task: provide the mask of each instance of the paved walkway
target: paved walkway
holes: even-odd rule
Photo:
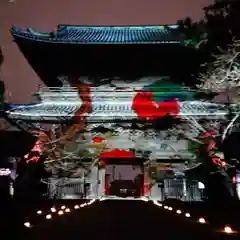
[[[86,207],[60,217],[56,216],[51,220],[44,220],[31,229],[25,229],[25,238],[38,240],[43,239],[64,239],[68,240],[73,239],[125,239],[148,239],[159,239],[163,240],[168,239],[202,239],[231,239],[231,236],[214,232],[212,230],[208,225],[201,225],[191,221],[186,218],[176,216],[176,214],[157,207],[150,202],[138,201],[121,201],[105,200],[107,201],[98,202]]]

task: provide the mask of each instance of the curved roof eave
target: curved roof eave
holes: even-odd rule
[[[178,27],[177,25],[147,26],[82,26],[62,25],[58,25],[57,30],[58,31],[45,33],[36,31],[31,28],[24,29],[14,26],[11,30],[12,35],[16,38],[20,38],[37,41],[44,42],[56,43],[77,44],[155,44],[180,43],[182,40],[181,34],[177,31]]]

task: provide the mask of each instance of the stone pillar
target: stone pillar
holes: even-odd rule
[[[90,189],[88,198],[96,198],[97,196],[96,188],[97,182],[97,166],[96,168],[95,166],[91,168],[91,172],[89,178],[90,185]]]
[[[156,183],[152,186],[151,191],[151,198],[154,200],[163,201],[163,190],[162,192],[163,187],[161,183]]]
[[[104,194],[105,186],[105,172],[106,172],[105,168],[101,168],[100,170],[99,168],[98,179],[98,190],[97,188],[98,192],[98,197],[100,197],[104,195],[105,193]]]
[[[182,182],[183,180],[183,200],[186,201],[187,199],[188,192],[187,191],[187,183],[186,178],[183,178]]]
[[[105,185],[105,169],[103,168],[99,169],[97,168],[99,167],[96,166],[92,167],[89,179],[90,183],[90,191],[89,198],[97,198],[102,196],[103,194],[104,189]]]

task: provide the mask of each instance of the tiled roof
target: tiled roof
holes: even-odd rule
[[[172,43],[179,43],[181,40],[180,34],[175,30],[179,27],[177,25],[157,26],[79,26],[63,25],[59,25],[57,31],[55,32],[44,33],[38,32],[30,28],[26,29],[21,29],[17,27],[13,27],[11,31],[15,38],[23,38],[37,41],[50,42],[72,43],[83,44],[149,44]]]

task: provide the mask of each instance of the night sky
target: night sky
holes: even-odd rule
[[[100,25],[128,25],[175,24],[177,20],[189,16],[196,20],[202,17],[202,7],[203,7],[213,2],[210,0],[168,0],[164,1],[160,0],[123,0],[119,1],[115,0],[23,0],[16,0],[12,2],[8,0],[0,0],[0,44],[3,49],[5,60],[1,70],[1,77],[5,82],[7,88],[12,94],[9,100],[16,103],[25,103],[30,102],[32,93],[37,89],[37,85],[42,84],[40,80],[36,74],[27,63],[25,59],[20,52],[9,33],[9,29],[14,25],[22,27],[32,27],[41,31],[52,31],[59,23],[68,24],[83,25],[87,24]]]

